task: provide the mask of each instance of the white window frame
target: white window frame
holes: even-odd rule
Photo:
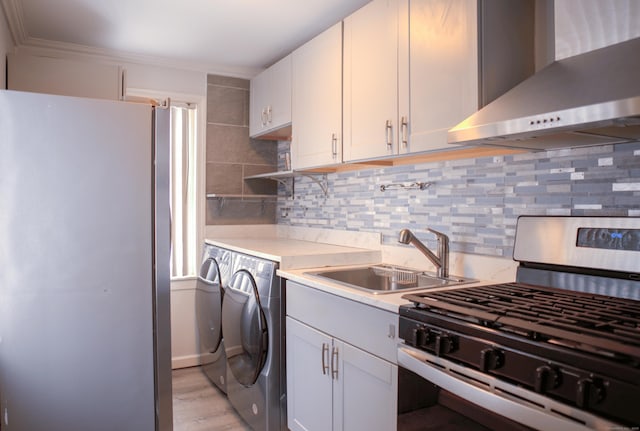
[[[164,100],[168,98],[172,101],[182,104],[192,104],[197,106],[197,130],[196,153],[197,164],[196,205],[196,212],[197,238],[194,253],[196,257],[196,274],[184,277],[172,277],[171,280],[175,281],[196,279],[200,261],[201,249],[205,236],[206,206],[206,196],[205,192],[206,182],[206,143],[205,139],[206,133],[206,96],[197,95],[135,88],[127,88],[126,93],[127,97],[152,99],[160,101]]]

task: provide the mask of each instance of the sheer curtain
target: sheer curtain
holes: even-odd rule
[[[171,101],[171,205],[172,227],[171,276],[175,278],[196,276],[197,233],[197,219],[196,184],[197,184],[196,167],[197,118],[195,105],[175,103]]]

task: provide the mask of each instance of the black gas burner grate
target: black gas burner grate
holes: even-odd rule
[[[520,335],[535,340],[547,341],[607,355],[624,355],[640,363],[640,302],[632,300],[517,283],[509,283],[494,285],[463,288],[445,291],[408,294],[403,297],[414,302],[417,308],[475,323],[487,327]]]

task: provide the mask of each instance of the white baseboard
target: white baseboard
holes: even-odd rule
[[[189,356],[173,357],[172,360],[172,369],[186,368],[200,365],[200,355],[187,355]]]

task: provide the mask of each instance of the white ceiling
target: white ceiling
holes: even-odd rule
[[[111,55],[122,54],[141,56],[185,65],[190,68],[214,72],[221,69],[256,70],[266,67],[363,5],[370,0],[106,0],[1,0],[5,9],[11,31],[18,46],[50,46]]]

